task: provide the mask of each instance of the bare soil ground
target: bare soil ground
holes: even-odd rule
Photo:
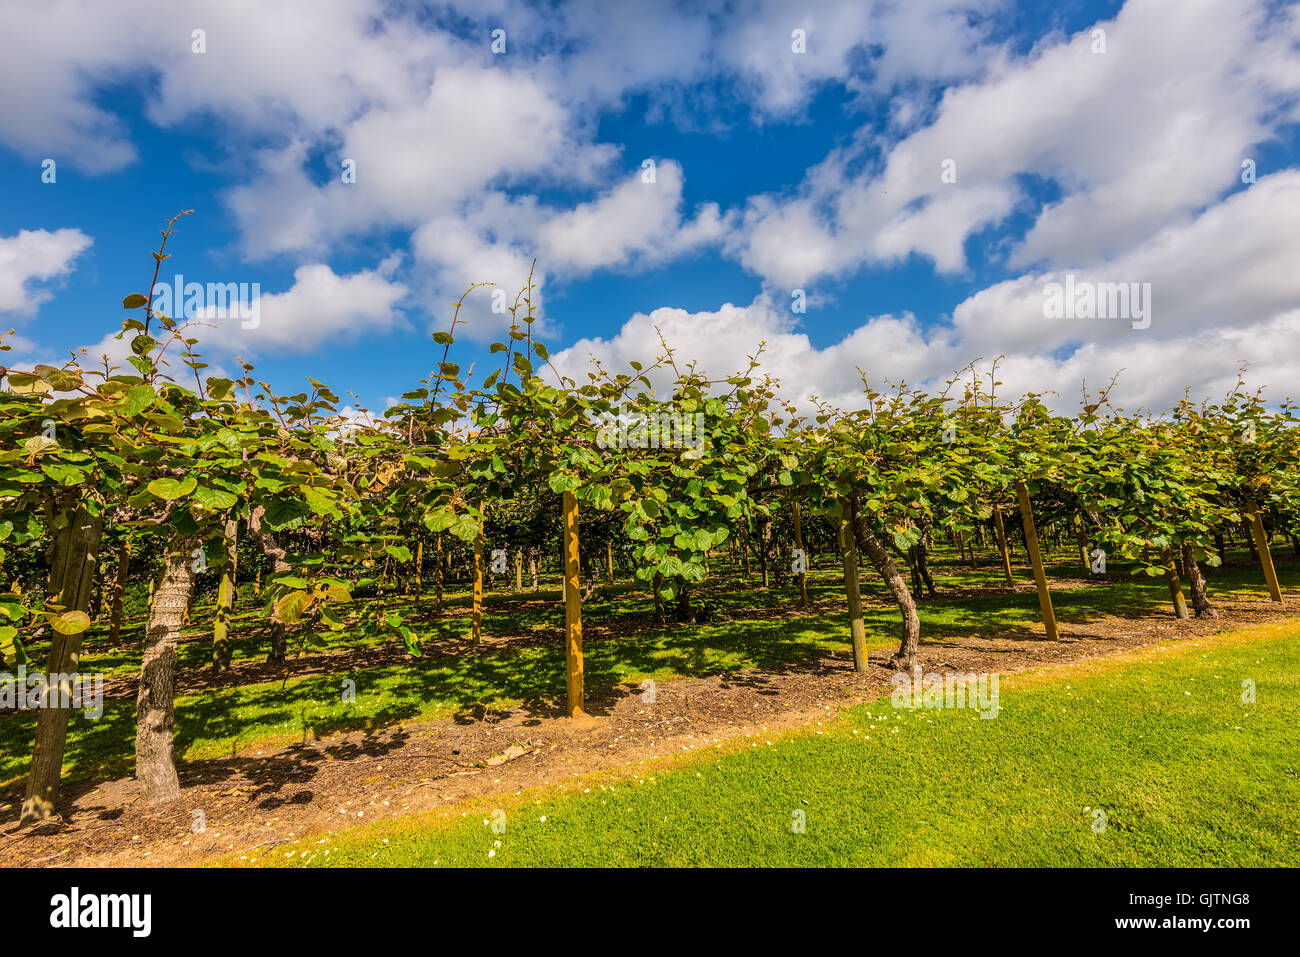
[[[373,733],[353,732],[275,750],[179,764],[183,795],[170,805],[144,805],[131,777],[66,789],[62,818],[36,829],[17,830],[18,794],[0,795],[0,863],[9,866],[177,866],[313,843],[345,827],[441,808],[458,813],[470,802],[540,786],[567,786],[576,775],[597,771],[640,773],[702,748],[743,744],[745,738],[826,722],[846,706],[888,696],[892,672],[885,666],[890,651],[872,653],[869,671],[855,675],[848,650],[775,670],[751,670],[704,678],[685,678],[658,683],[652,703],[631,684],[588,699],[592,718],[576,721],[563,717],[558,704],[501,711],[474,710],[443,720],[399,725]],[[1217,600],[1221,619],[1177,621],[1167,613],[1138,618],[1110,617],[1061,627],[1061,641],[1051,644],[1029,633],[926,642],[919,657],[924,671],[1007,674],[1115,654],[1147,646],[1202,639],[1219,632],[1300,614],[1300,600],[1289,599],[1285,606],[1258,600]],[[193,833],[200,811],[205,827]]]

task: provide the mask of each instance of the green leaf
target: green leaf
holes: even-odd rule
[[[133,417],[143,412],[152,406],[157,399],[157,395],[153,387],[147,384],[142,384],[133,387],[126,392],[124,399],[120,401],[116,411],[126,417]]]
[[[581,481],[578,477],[570,474],[558,473],[553,473],[549,479],[549,485],[553,492],[560,493],[567,491],[573,491],[580,487]]]
[[[53,616],[49,620],[51,627],[57,632],[64,635],[75,635],[84,631],[92,624],[89,617],[84,611],[72,610]]]
[[[198,487],[194,493],[194,501],[202,507],[211,511],[222,511],[235,505],[238,500],[237,495],[224,490],[205,487]]]
[[[387,545],[384,552],[403,563],[409,563],[412,559],[412,553],[406,546],[394,545]]]
[[[163,478],[153,480],[147,486],[149,491],[156,496],[167,501],[175,500],[189,495],[194,492],[197,487],[197,481],[194,477],[190,476],[183,479]]]
[[[338,507],[335,496],[329,491],[309,486],[304,486],[301,491],[309,508],[317,514],[330,516],[341,519],[343,514]]]
[[[157,345],[157,341],[149,335],[141,334],[133,338],[130,345],[132,351],[136,356],[141,357],[148,355]]]
[[[145,295],[136,293],[126,296],[123,301],[123,308],[128,310],[142,307],[149,303],[149,299]]]
[[[282,596],[276,603],[274,609],[275,617],[287,624],[291,624],[297,621],[313,602],[315,598],[307,591],[295,591]]]

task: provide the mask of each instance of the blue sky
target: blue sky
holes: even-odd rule
[[[146,288],[160,224],[179,209],[194,208],[171,243],[164,279],[261,283],[261,328],[249,331],[228,320],[197,332],[215,369],[243,355],[282,393],[300,389],[310,374],[378,409],[429,373],[438,357],[429,333],[447,325],[450,304],[471,281],[494,281],[514,294],[535,257],[544,332],[564,372],[580,377],[591,354],[613,365],[656,357],[660,332],[681,355],[725,376],[764,340],[766,364],[796,401],[816,395],[851,406],[861,368],[874,380],[934,382],[969,363],[1002,355],[1001,377],[1011,390],[1058,390],[1063,404],[1122,369],[1121,401],[1155,408],[1228,388],[1241,361],[1276,400],[1292,389],[1300,365],[1300,18],[1295,4],[1242,0],[1107,0],[1017,4],[1005,0],[691,4],[424,4],[334,0],[272,3],[148,1],[5,5],[0,23],[15,53],[1,68],[0,322],[17,329],[8,365],[54,360],[77,348],[120,355],[121,297]],[[1069,273],[1083,282],[1152,284],[1150,328],[1111,319],[1053,321],[1043,316],[1043,286]],[[486,291],[475,295],[458,360],[484,364],[504,322]],[[342,159],[356,160],[356,183],[340,182]],[[790,311],[796,288],[809,300],[805,314]],[[505,52],[491,51],[494,29],[505,30]],[[46,158],[56,162],[55,182],[41,182]],[[654,182],[642,179],[644,159],[656,161]]]

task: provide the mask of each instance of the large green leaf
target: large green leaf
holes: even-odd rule
[[[166,478],[156,479],[147,484],[149,491],[159,498],[170,501],[179,499],[189,495],[195,491],[198,484],[196,479],[192,476],[188,476],[182,479]]]

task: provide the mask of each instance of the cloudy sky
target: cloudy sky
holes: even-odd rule
[[[999,357],[1006,390],[1056,390],[1066,406],[1119,371],[1121,405],[1155,407],[1228,389],[1242,361],[1274,400],[1300,389],[1300,5],[1266,0],[934,0],[522,3],[493,0],[439,4],[369,0],[16,0],[0,5],[0,174],[0,323],[16,330],[6,365],[53,360],[76,348],[117,355],[122,296],[147,291],[160,224],[189,207],[160,278],[261,284],[260,326],[225,320],[197,333],[215,369],[244,356],[283,393],[299,390],[310,374],[378,409],[429,373],[442,353],[431,340],[468,284],[494,281],[512,303],[535,258],[539,325],[562,370],[583,379],[587,362],[653,361],[662,335],[682,356],[725,376],[759,348],[790,396],[853,405],[861,368],[873,381],[935,382],[973,361]],[[1044,286],[1070,274],[1080,283],[1151,283],[1150,323],[1044,316]],[[491,369],[487,346],[507,325],[487,288],[471,296],[459,361]]]

